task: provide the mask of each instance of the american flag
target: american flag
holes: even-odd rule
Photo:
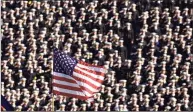
[[[53,89],[53,93],[59,95],[63,95],[69,97],[77,98],[83,100],[93,99],[93,94],[99,91],[100,88],[104,79],[104,76],[106,72],[106,69],[102,67],[98,66],[95,66],[79,60],[79,61],[74,58],[69,56],[69,55],[64,52],[61,51],[56,48],[54,48],[54,61],[52,79]]]

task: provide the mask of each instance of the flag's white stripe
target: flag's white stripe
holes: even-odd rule
[[[94,74],[80,68],[81,67],[75,66],[75,69],[80,71],[94,78],[101,79],[99,80],[104,80],[104,77],[99,75]]]
[[[54,80],[53,82],[57,84],[65,85],[71,87],[78,87],[78,88],[80,87],[76,84],[66,82],[62,81]],[[92,94],[91,94],[86,91],[84,91],[84,94],[88,97],[92,96]],[[56,87],[58,86],[53,86]]]
[[[53,87],[53,90],[64,93],[66,93],[74,95],[85,96],[85,94],[83,92],[71,90],[57,87]]]
[[[76,80],[76,81],[79,85],[80,86],[81,86],[88,89],[93,92],[95,92],[99,91],[86,83],[79,81]]]
[[[77,83],[81,86],[86,88],[93,92],[98,92],[98,90],[83,82],[77,81]]]
[[[97,92],[98,90],[94,88],[83,82],[78,81],[76,80],[72,77],[68,75],[66,75],[62,73],[54,72],[53,75],[60,77],[62,77],[70,79],[76,81],[79,86],[82,86],[92,91],[93,92]]]
[[[73,80],[76,80],[74,78],[68,75],[62,73],[54,72],[53,71],[53,75],[56,76],[65,78]]]
[[[73,84],[72,83],[70,84],[69,82],[68,84],[66,82],[63,81],[64,83],[66,83],[66,84],[63,84],[63,83],[58,83],[58,82],[55,82],[59,80],[54,81],[54,83],[61,84],[61,85],[65,85],[70,87],[78,87],[79,88],[79,86],[77,84]],[[88,93],[87,91],[83,91],[84,93],[88,97],[92,96],[92,94]],[[57,86],[54,86],[54,87],[57,87]],[[80,93],[81,91],[79,91]],[[72,85],[75,85],[75,86]],[[66,84],[67,84],[67,85]]]
[[[73,72],[73,76],[77,77],[83,80],[85,80],[98,87],[101,85],[99,82],[95,81],[90,78],[80,74],[76,72]]]
[[[91,97],[93,95],[91,94],[86,91],[84,91],[84,92],[87,97]]]
[[[74,87],[78,87],[79,89],[79,85],[74,83],[69,83],[71,82],[64,81],[53,79],[53,83],[64,85]]]
[[[94,98],[93,97],[89,98],[86,100],[90,102],[94,101]]]
[[[80,88],[81,87],[77,84],[64,81],[53,79],[53,82],[57,84],[65,85],[71,87],[76,87]],[[86,91],[83,92],[87,95],[85,96],[88,96],[89,97],[93,95],[91,94]],[[62,77],[65,78],[67,77]],[[73,79],[73,78],[72,77],[72,79]],[[56,86],[55,85],[55,87],[56,87]]]
[[[106,69],[97,67],[92,67],[81,64],[78,63],[77,66],[83,68],[90,70],[97,71],[97,72],[106,73],[108,71]]]

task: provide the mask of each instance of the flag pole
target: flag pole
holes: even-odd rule
[[[54,111],[54,94],[52,92],[52,111]]]
[[[52,111],[54,111],[54,103],[55,99],[54,99],[53,86],[53,76],[54,62],[54,53],[52,56],[52,64],[51,77],[51,82],[52,88],[51,86],[52,90],[51,89],[52,92]],[[53,53],[53,50],[52,51]]]
[[[52,88],[51,86],[52,90],[51,89],[52,94],[51,92],[52,96],[51,94],[52,100],[52,111],[54,111],[54,103],[55,99],[54,99],[53,86],[53,78],[52,80],[53,76],[53,71],[52,69],[51,76],[51,82]]]

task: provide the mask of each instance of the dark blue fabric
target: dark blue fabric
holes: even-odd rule
[[[6,100],[4,96],[1,95],[1,106],[7,111],[14,111],[14,109],[10,103]]]

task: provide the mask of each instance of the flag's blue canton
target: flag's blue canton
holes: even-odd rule
[[[69,56],[67,56],[69,55],[63,52],[58,50],[59,49],[54,48],[54,72],[62,73],[68,75],[72,75],[75,65],[76,67],[77,61],[77,60]]]

